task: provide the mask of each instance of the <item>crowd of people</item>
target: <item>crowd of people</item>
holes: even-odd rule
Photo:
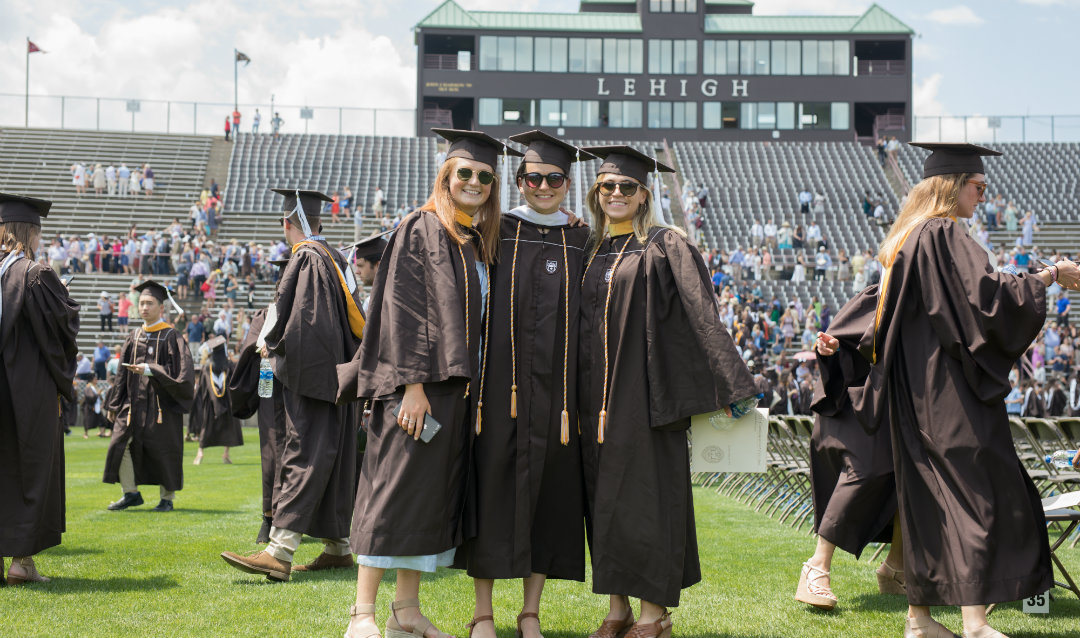
[[[95,195],[130,197],[138,196],[141,192],[146,198],[152,197],[155,186],[155,173],[148,162],[133,169],[128,168],[125,162],[121,162],[119,168],[110,163],[106,167],[99,163],[88,163],[76,162],[69,168],[76,194],[81,195],[87,193],[89,188],[93,188]]]

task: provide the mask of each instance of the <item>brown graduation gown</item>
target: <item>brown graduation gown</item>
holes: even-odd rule
[[[501,224],[501,253],[491,292],[491,318],[481,434],[474,438],[473,447],[476,487],[470,494],[477,517],[477,536],[466,542],[456,559],[475,578],[520,578],[536,572],[550,577],[584,581],[584,498],[577,416],[577,349],[581,275],[589,228],[547,227],[504,214]],[[561,444],[561,415],[564,408],[564,370],[569,444]],[[517,377],[517,419],[511,419],[511,390]],[[511,303],[515,316],[511,326]]]
[[[210,359],[203,364],[198,376],[195,394],[195,404],[191,416],[192,421],[198,420],[200,424],[199,433],[199,447],[204,448],[220,446],[233,447],[243,445],[242,423],[232,413],[227,387],[229,375],[235,366],[231,361],[227,362],[225,370],[214,369],[215,374],[225,373],[224,387],[215,387],[212,382]]]
[[[22,258],[13,263],[2,279],[3,310],[0,325],[0,500],[0,556],[30,556],[60,543],[65,527],[64,439],[59,419],[59,397],[73,398],[77,331],[79,327],[78,304],[73,301],[53,271],[27,258]],[[0,260],[8,256],[0,252]]]
[[[350,330],[345,296],[338,273],[330,259],[334,259],[343,274],[349,266],[337,251],[330,248],[331,257],[313,245],[301,245],[282,271],[275,298],[277,320],[265,339],[275,377],[283,386],[282,395],[285,414],[285,435],[282,448],[280,493],[274,505],[273,526],[322,538],[342,538],[348,535],[355,481],[355,424],[353,407],[334,405],[337,394],[336,366],[349,360],[359,343]],[[352,298],[360,304],[355,291]]]
[[[121,365],[116,381],[115,391],[109,393],[106,408],[114,417],[111,441],[107,451],[103,482],[119,483],[119,469],[125,448],[130,444],[136,482],[140,485],[159,485],[172,492],[183,488],[183,417],[192,407],[194,391],[194,372],[189,348],[174,328],[168,327],[148,333],[140,327],[128,334],[121,352],[121,363],[147,364],[153,373],[151,377],[136,374]]]
[[[371,312],[365,339],[353,362],[338,368],[341,401],[373,398],[366,450],[356,497],[350,545],[355,553],[376,556],[409,556],[438,554],[460,545],[464,538],[463,508],[468,479],[469,433],[474,426],[475,396],[479,393],[478,364],[482,331],[481,292],[473,243],[459,246],[450,238],[434,213],[422,210],[405,218],[385,249],[372,289]],[[422,383],[434,417],[443,427],[428,444],[412,439],[397,425],[393,410],[398,407],[406,384]],[[470,383],[469,394],[465,396],[466,383]],[[465,316],[467,290],[468,323]]]
[[[820,378],[816,383],[814,404],[815,422],[810,445],[810,464],[815,515],[815,532],[838,547],[858,557],[869,542],[889,542],[892,536],[890,523],[896,514],[896,492],[889,435],[884,430],[870,436],[859,424],[851,407],[849,392],[859,392],[870,370],[870,363],[859,354],[858,346],[865,334],[872,329],[878,296],[876,284],[862,291],[839,311],[829,327],[829,334],[840,341],[840,348],[832,357],[817,356]]]
[[[272,397],[266,398],[258,396],[259,373],[261,358],[255,347],[258,335],[264,324],[266,313],[265,309],[254,312],[251,318],[249,332],[241,344],[237,363],[230,375],[229,394],[234,416],[240,419],[245,419],[257,414],[259,435],[262,484],[262,512],[272,516],[275,497],[280,493],[281,477],[281,457],[284,445],[285,417],[281,383],[274,378]]]
[[[579,391],[589,539],[593,571],[593,592],[628,595],[669,607],[678,605],[681,590],[700,580],[686,431],[693,415],[714,411],[756,394],[755,383],[719,318],[711,280],[700,253],[675,231],[653,227],[644,246],[632,234],[603,239],[585,273],[582,285],[579,366]],[[606,362],[609,370],[606,437],[603,445],[597,443],[598,417],[603,401],[603,370]],[[605,363],[605,304],[609,307],[607,324],[608,356]],[[610,274],[618,253],[625,247],[613,279]],[[606,304],[609,277],[611,281],[610,304]]]
[[[1015,453],[1003,400],[1010,390],[1008,371],[1036,336],[1046,317],[1045,288],[1036,276],[995,273],[988,264],[985,251],[954,221],[933,218],[911,233],[894,263],[877,336],[877,360],[867,381],[865,395],[854,403],[861,422],[872,430],[882,425],[891,429],[900,516],[904,538],[906,586],[909,602],[916,605],[972,605],[1016,600],[1049,590],[1052,581],[1046,525],[1039,496]],[[872,334],[860,344],[864,357],[871,358],[875,340]]]

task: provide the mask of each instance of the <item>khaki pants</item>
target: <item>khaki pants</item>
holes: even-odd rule
[[[270,533],[270,542],[265,551],[280,561],[291,563],[295,551],[299,546],[302,537],[301,533],[281,528],[272,527]],[[324,552],[331,555],[342,556],[351,554],[347,538],[339,539],[321,539],[324,544]]]
[[[124,493],[138,492],[138,487],[135,481],[135,477],[129,444],[125,449],[118,472],[119,476],[119,480]],[[175,492],[168,490],[161,486],[159,489],[161,499],[171,501],[175,500]]]

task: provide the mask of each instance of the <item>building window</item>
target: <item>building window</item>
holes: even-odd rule
[[[802,41],[803,54],[802,57],[802,75],[818,75],[818,41]]]
[[[535,42],[534,65],[535,71],[552,72],[566,72],[568,63],[568,38],[554,38],[536,37]]]
[[[533,39],[530,37],[515,37],[515,44],[516,52],[515,71],[533,71]]]
[[[642,102],[638,101],[610,101],[606,102],[607,114],[606,112],[607,120],[606,125],[613,128],[642,128]],[[601,126],[605,125],[603,118],[605,115],[601,107]]]
[[[497,125],[502,124],[502,117],[500,112],[501,106],[501,100],[496,98],[480,98],[478,102],[478,118],[480,126]]]
[[[793,130],[795,127],[795,103],[791,102],[782,102],[777,104],[776,128],[782,130]]]
[[[799,103],[799,128],[805,130],[846,130],[850,128],[850,117],[849,104],[841,102],[831,103]]]
[[[834,55],[833,70],[835,75],[847,76],[850,75],[850,65],[851,61],[850,48],[850,42],[845,40],[834,41]]]
[[[845,76],[850,75],[851,56],[850,51],[850,42],[845,40],[829,41],[809,41],[802,41],[803,53],[802,75],[836,75]]]
[[[705,40],[703,44],[703,72],[707,75],[736,75],[739,71],[739,42],[735,40],[726,41],[720,40]]]
[[[650,102],[648,106],[648,122],[649,128],[658,129],[697,129],[697,111],[695,102]]]
[[[514,37],[498,37],[498,71],[515,71],[515,55],[516,45]]]
[[[800,41],[786,41],[778,40],[771,43],[772,52],[771,57],[771,75],[801,75],[800,54]]]
[[[845,102],[835,102],[831,104],[831,128],[834,130],[846,130],[850,128],[849,119],[849,104]]]
[[[833,75],[833,41],[818,41],[818,75]]]
[[[536,72],[546,72],[551,71],[551,38],[537,37],[535,40],[535,62],[534,66]]]
[[[586,73],[600,73],[602,70],[602,50],[603,40],[599,38],[591,38],[586,40]]]
[[[665,40],[651,39],[649,43],[649,61],[648,66],[650,74],[697,74],[697,42],[693,40]]]
[[[624,73],[639,74],[643,72],[643,39],[622,39],[604,38],[603,43],[603,73]]]
[[[571,38],[569,41],[569,56],[568,71],[574,73],[581,73],[586,71],[586,40],[582,38]]]
[[[493,36],[480,36],[480,56],[479,69],[483,71],[493,71],[498,70],[498,62],[497,37]]]
[[[651,13],[695,13],[697,10],[697,0],[649,0],[649,7]]]
[[[561,126],[563,117],[560,104],[560,100],[542,99],[539,100],[540,108],[540,126],[549,126],[554,127]]]

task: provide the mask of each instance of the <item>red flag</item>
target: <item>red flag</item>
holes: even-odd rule
[[[35,44],[31,41],[27,40],[28,49],[28,53],[41,52],[46,52],[41,49]]]

